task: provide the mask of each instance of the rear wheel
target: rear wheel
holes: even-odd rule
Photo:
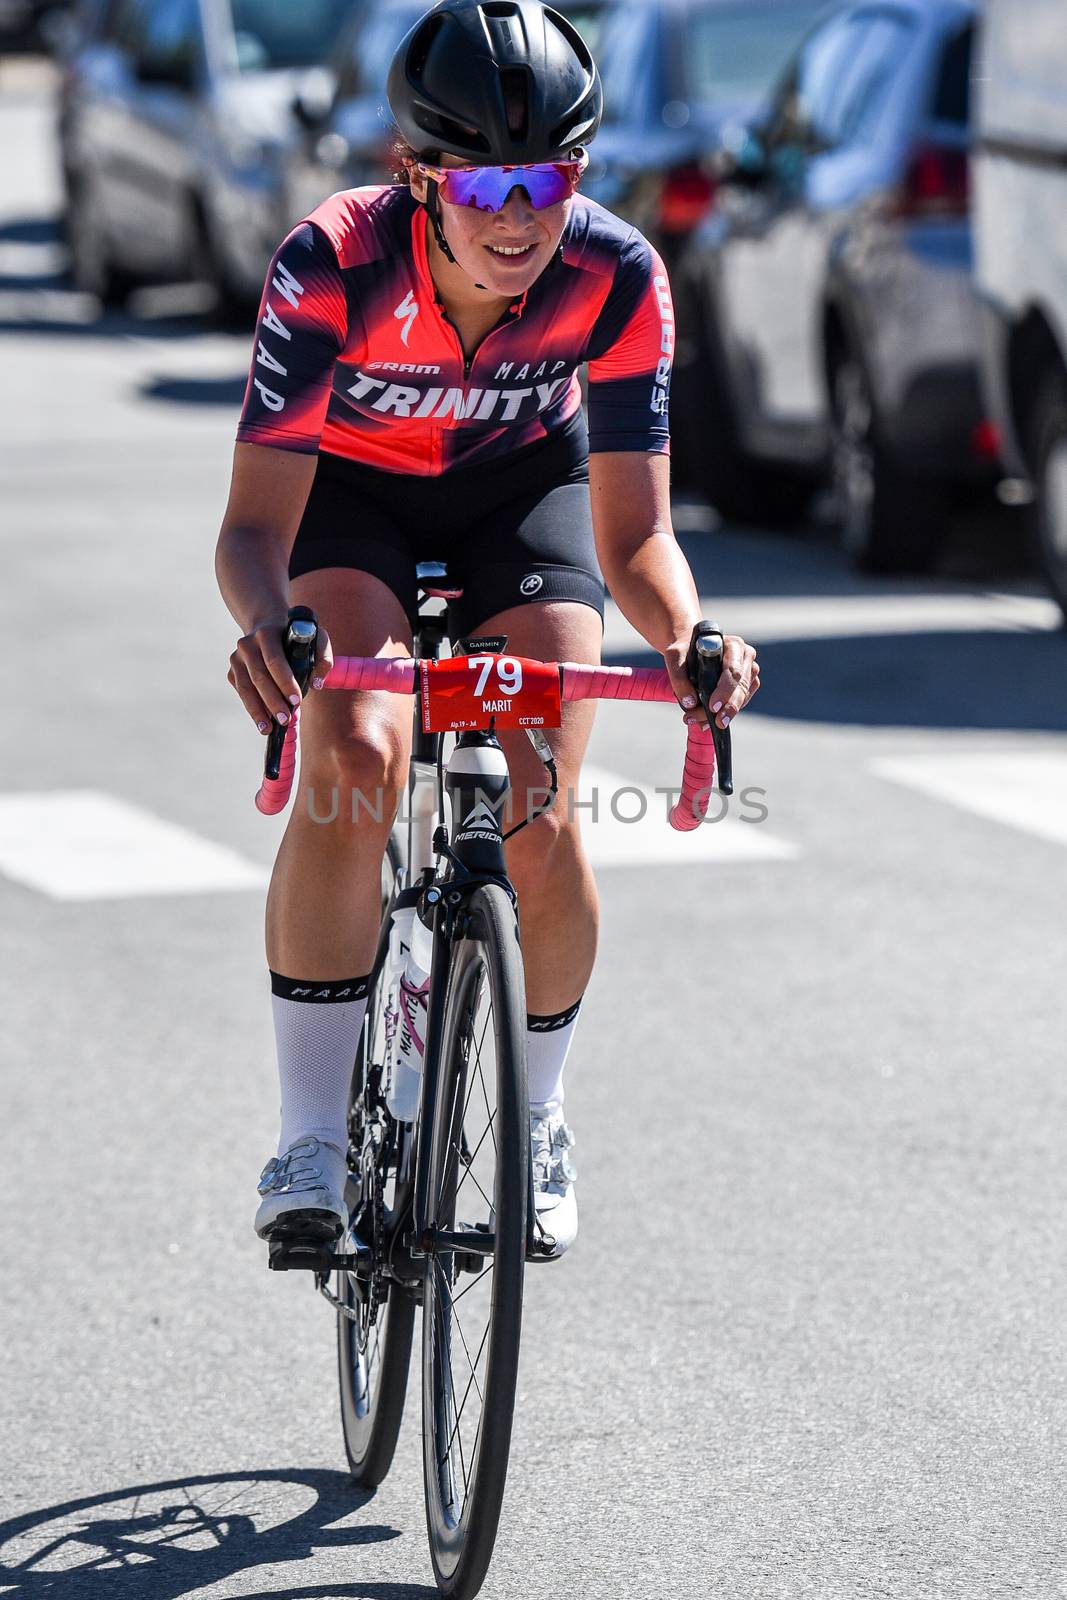
[[[1030,516],[1036,554],[1054,596],[1067,618],[1067,379],[1057,373],[1050,376],[1038,392],[1034,407],[1031,431],[1031,448],[1037,494]]]
[[[860,570],[872,573],[921,573],[934,566],[943,546],[948,515],[947,499],[936,485],[906,473],[881,439],[870,383],[862,363],[852,351],[842,350],[833,358],[830,370],[833,480],[843,547]]]
[[[376,1254],[370,1274],[338,1273],[335,1291],[344,1308],[337,1316],[340,1405],[346,1452],[354,1481],[362,1488],[376,1488],[389,1472],[401,1428],[411,1354],[415,1311],[414,1289],[386,1276],[383,1245],[395,1222],[407,1212],[411,1193],[409,1132],[389,1118],[379,1095],[366,1096],[367,1085],[382,1081],[373,1068],[384,1068],[386,1040],[385,1003],[389,969],[384,969],[371,993],[354,1073],[349,1120],[351,1178],[348,1185],[356,1233]],[[395,842],[391,839],[382,867],[382,910],[387,908],[401,856]]]
[[[423,1460],[428,1531],[435,1574],[441,1591],[457,1600],[475,1595],[483,1582],[493,1550],[506,1480],[518,1368],[529,1183],[529,1122],[525,1057],[524,980],[514,908],[502,888],[488,885],[472,895],[467,933],[454,944],[441,1038],[439,1086],[433,1120],[429,1185],[431,1226],[449,1239],[426,1255],[423,1315]]]

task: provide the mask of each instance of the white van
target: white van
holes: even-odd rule
[[[985,377],[992,414],[1001,425],[1005,465],[1034,487],[1032,518],[1038,556],[1055,595],[1067,617],[1067,0],[987,0],[978,79],[977,149],[975,159],[975,220],[978,286],[983,308]]]

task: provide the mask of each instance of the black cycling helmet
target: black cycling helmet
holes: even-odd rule
[[[561,14],[536,0],[440,0],[403,39],[391,63],[387,90],[391,110],[405,139],[416,152],[445,152],[474,165],[517,165],[561,159],[593,138],[602,118],[603,98],[598,70],[581,35]]]

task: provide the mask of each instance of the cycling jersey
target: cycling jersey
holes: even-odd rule
[[[496,460],[567,428],[582,407],[578,367],[588,361],[590,451],[669,452],[668,405],[675,324],[666,272],[658,255],[636,230],[580,195],[574,199],[559,255],[528,292],[515,301],[468,359],[441,304],[429,270],[425,212],[405,186],[346,190],[325,201],[285,239],[268,270],[238,440],[310,454],[322,452],[390,472],[433,477],[458,467]]]

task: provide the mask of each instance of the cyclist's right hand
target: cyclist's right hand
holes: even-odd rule
[[[289,621],[288,610],[269,617],[240,639],[230,659],[228,679],[261,734],[269,734],[272,722],[285,726],[289,720],[292,707],[301,703],[299,686],[287,661],[283,646],[284,635]],[[311,679],[312,689],[322,689],[333,663],[332,647],[326,630],[318,624],[316,656]]]

